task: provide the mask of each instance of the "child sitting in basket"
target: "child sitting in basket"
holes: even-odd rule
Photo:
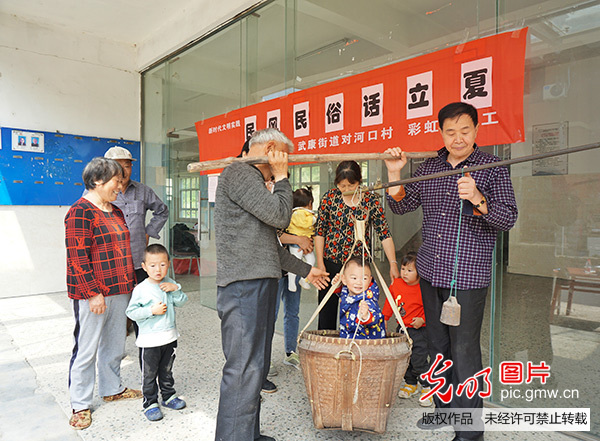
[[[340,338],[376,339],[385,337],[385,326],[384,317],[378,304],[379,296],[379,289],[372,276],[369,264],[360,257],[353,257],[347,262],[341,278],[342,285],[340,296]],[[339,273],[334,280],[334,284],[338,281]]]

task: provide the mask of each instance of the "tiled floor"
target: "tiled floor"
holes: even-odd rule
[[[165,410],[165,418],[157,423],[148,423],[142,414],[140,402],[104,403],[96,396],[93,411],[93,424],[87,431],[73,432],[67,427],[67,415],[70,411],[67,390],[67,376],[73,322],[66,293],[0,299],[0,348],[2,377],[0,391],[5,398],[0,407],[0,439],[38,441],[81,439],[86,440],[213,440],[220,376],[223,360],[220,344],[219,321],[215,311],[201,306],[198,293],[190,292],[191,301],[178,311],[178,323],[181,334],[174,371],[177,391],[187,399],[188,407],[180,412]],[[280,389],[277,393],[265,397],[261,416],[263,433],[273,436],[280,441],[343,440],[451,440],[453,431],[422,432],[413,424],[422,411],[415,400],[399,400],[391,413],[386,434],[376,435],[357,432],[321,431],[314,429],[309,404],[300,370],[282,364],[283,337],[276,334],[274,342],[274,360],[279,372],[273,379]],[[490,432],[485,435],[487,440],[523,440],[542,441],[571,439],[565,435],[553,433],[509,432]],[[139,387],[139,370],[136,360],[137,349],[132,338],[127,338],[127,356],[122,363],[122,375],[126,386]]]

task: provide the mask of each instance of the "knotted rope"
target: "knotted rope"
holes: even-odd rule
[[[366,245],[365,234],[366,229],[367,215],[364,219],[358,220],[353,216],[354,224],[354,240],[351,250],[339,273],[340,275],[344,272],[347,262],[352,258],[355,249],[358,243],[362,243],[363,251],[362,255],[363,261],[363,276],[364,274],[364,258],[365,252],[372,261],[380,286],[383,290],[395,316],[401,327],[407,339],[409,347],[412,350],[413,343],[404,324],[402,317],[398,309],[396,301],[393,297],[385,281],[373,259],[369,249]],[[362,370],[362,352],[359,345],[355,341],[357,327],[353,336],[349,341],[347,348],[340,351],[334,356],[337,360],[342,353],[347,353],[351,354],[353,360],[357,359],[351,349],[353,345],[357,347],[359,352],[359,370],[357,376],[355,392],[353,399],[353,403],[357,403],[359,382]],[[302,335],[310,325],[316,318],[324,306],[329,300],[341,283],[341,277],[334,283],[332,280],[332,285],[323,299],[319,304],[308,322],[300,332],[297,339],[299,345]],[[362,199],[362,190],[359,186],[352,196],[352,202],[357,194],[359,198],[357,203],[357,207]],[[363,291],[363,300],[365,295]]]
[[[458,262],[459,255],[460,237],[462,220],[463,204],[464,200],[460,198],[459,209],[459,216],[457,237],[455,251],[455,255],[453,271],[452,279],[450,283],[450,297],[456,297],[457,293],[457,284]],[[461,175],[461,177],[464,176],[464,171]]]

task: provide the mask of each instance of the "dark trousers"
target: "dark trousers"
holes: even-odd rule
[[[141,269],[135,269],[135,271],[136,285],[140,283],[145,280],[148,276],[146,272],[143,268],[139,268]]]
[[[404,377],[406,384],[413,385],[417,385],[418,382],[424,387],[429,387],[429,383],[425,380],[421,379],[420,375],[428,371],[430,364],[428,359],[429,357],[429,351],[426,327],[422,327],[418,329],[407,327],[408,334],[413,342],[412,352],[407,370]]]
[[[226,361],[223,370],[220,393],[215,439],[219,441],[252,441],[260,437],[260,392],[269,370],[275,321],[275,307],[278,283],[278,279],[258,279],[230,283],[225,287],[217,287],[217,311],[221,321],[222,346]]]
[[[177,340],[168,344],[162,346],[147,348],[141,348],[143,380],[142,388],[143,396],[143,408],[145,409],[153,404],[158,403],[158,396],[159,386],[163,401],[166,401],[173,396],[176,392],[174,388],[174,380],[172,370],[175,357],[175,349],[177,346]]]
[[[451,368],[433,378],[443,376],[446,380],[446,387],[440,391],[445,392],[448,385],[452,385],[454,390],[450,404],[443,403],[436,395],[434,401],[436,408],[441,411],[453,409],[482,409],[483,401],[477,392],[469,399],[464,391],[460,397],[456,395],[457,386],[474,375],[482,369],[480,335],[487,293],[487,288],[468,290],[458,290],[457,299],[461,307],[460,326],[448,326],[440,322],[440,316],[443,302],[449,298],[450,290],[433,287],[431,283],[421,278],[420,284],[426,320],[426,329],[429,342],[431,363],[435,360],[437,354],[442,354],[445,360],[450,360],[454,363]],[[482,428],[478,426],[469,431],[456,430],[456,434],[466,439],[475,439],[483,433]],[[482,387],[482,380],[478,377],[478,392]],[[480,415],[473,415],[474,419]],[[436,370],[440,370],[440,364]]]
[[[334,330],[337,328],[337,324],[339,305],[339,299],[337,295],[332,295],[319,314],[318,323],[318,330]],[[326,270],[329,274],[330,279],[333,280],[334,276],[339,273],[343,265],[326,259],[324,261]],[[330,287],[330,284],[327,288],[318,292],[318,298],[319,304],[326,295]]]

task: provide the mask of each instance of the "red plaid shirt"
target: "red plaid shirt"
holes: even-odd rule
[[[70,209],[65,218],[67,261],[67,285],[69,298],[83,300],[101,294],[107,296],[132,293],[134,281],[134,271],[130,246],[130,234],[127,228],[122,211],[113,205],[113,212],[104,212],[98,208],[85,198],[80,198]]]

